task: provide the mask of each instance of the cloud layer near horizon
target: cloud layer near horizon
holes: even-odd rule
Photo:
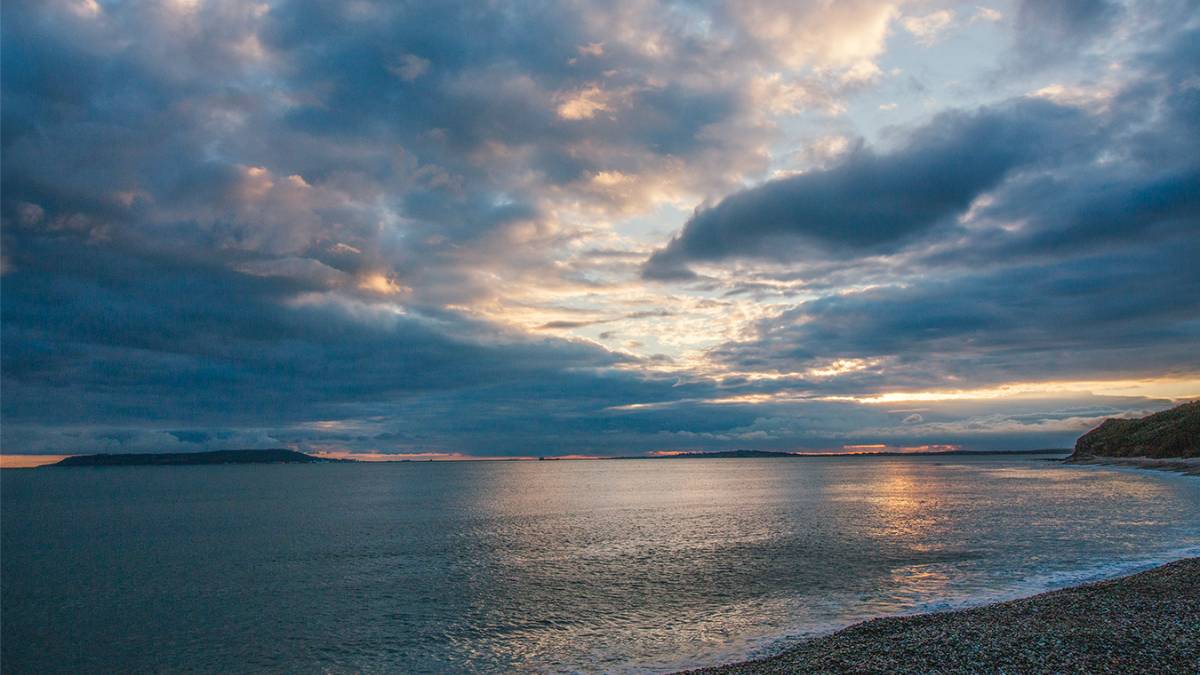
[[[865,442],[1011,449],[1065,444],[1102,416],[1150,411],[1200,390],[1200,85],[1196,81],[1200,20],[1190,3],[1008,2],[987,8],[890,2],[583,4],[500,8],[474,3],[205,2],[131,3],[56,0],[3,5],[2,441],[5,453],[285,445],[307,449],[521,455],[722,448],[833,449]]]

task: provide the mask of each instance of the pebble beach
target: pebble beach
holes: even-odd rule
[[[835,673],[1200,673],[1200,558],[1188,558],[1130,576],[1049,592],[1028,598],[958,611],[870,620],[803,643],[780,654],[763,659],[691,671],[696,674]]]

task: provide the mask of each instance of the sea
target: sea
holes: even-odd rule
[[[97,672],[324,673],[662,672],[759,656],[870,617],[959,608],[1133,572],[1176,558],[1200,555],[1200,478],[1163,472],[1066,465],[1035,456],[916,456],[785,459],[683,459],[59,468],[0,470],[0,668],[5,673]]]

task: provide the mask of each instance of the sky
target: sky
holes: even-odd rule
[[[2,189],[0,193],[0,445],[5,453],[144,452],[287,446],[305,451],[441,457],[639,454],[683,450],[1025,449],[1067,446],[1106,416],[1138,416],[1200,395],[1200,7],[1192,0],[887,1],[495,2],[8,0],[2,7]]]

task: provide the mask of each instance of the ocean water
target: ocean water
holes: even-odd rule
[[[92,672],[644,672],[715,663],[771,651],[800,638],[876,615],[949,608],[1025,594],[1148,567],[1158,561],[1200,552],[1200,479],[1166,473],[1065,466],[1031,458],[911,458],[731,459],[42,469],[0,471],[0,664],[5,673]]]

